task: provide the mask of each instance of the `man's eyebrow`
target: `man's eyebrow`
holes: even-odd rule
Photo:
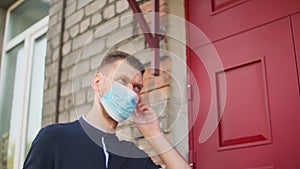
[[[116,73],[115,78],[124,77],[130,79],[127,75],[120,73],[122,74],[117,74]]]

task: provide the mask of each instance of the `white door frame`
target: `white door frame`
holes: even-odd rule
[[[21,102],[20,109],[25,111],[21,111],[20,124],[20,128],[17,129],[19,133],[15,144],[14,161],[14,169],[22,168],[25,157],[27,126],[29,99],[30,92],[32,64],[33,58],[32,59],[34,44],[36,39],[46,33],[48,30],[49,15],[43,18],[34,24],[23,31],[12,39],[8,41],[8,32],[10,19],[10,15],[11,11],[20,5],[25,1],[21,0],[15,3],[8,9],[7,14],[5,26],[5,30],[3,44],[2,58],[0,76],[0,91],[4,90],[4,78],[3,74],[5,74],[7,70],[4,70],[7,57],[6,54],[7,52],[19,44],[23,42],[24,44],[25,69],[26,70],[23,75],[27,75],[24,83],[17,87],[21,87],[21,94],[20,92]],[[2,92],[0,92],[0,99],[5,99]]]

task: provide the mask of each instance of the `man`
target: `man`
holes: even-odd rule
[[[140,61],[134,57],[124,52],[114,52],[105,56],[100,65],[98,72],[93,76],[92,87],[95,92],[94,103],[92,108],[88,114],[73,122],[62,124],[54,124],[46,127],[41,130],[34,141],[24,164],[24,169],[105,169],[157,169],[161,167],[154,164],[147,154],[137,148],[133,143],[126,141],[119,141],[115,134],[118,123],[126,119],[131,116],[141,134],[144,136],[163,161],[168,169],[185,169],[190,168],[186,162],[165,138],[163,133],[160,128],[156,113],[139,97],[141,91],[143,86],[143,78],[144,68]]]

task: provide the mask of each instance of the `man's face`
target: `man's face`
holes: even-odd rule
[[[139,95],[143,87],[143,77],[140,71],[139,71],[134,68],[124,60],[122,59],[117,61],[112,64],[108,65],[107,66],[102,73],[103,73],[105,77],[109,79],[110,80],[104,79],[101,80],[106,82],[102,83],[101,93],[106,93],[110,88],[112,84],[112,82],[117,82],[124,85],[125,86],[132,90]]]

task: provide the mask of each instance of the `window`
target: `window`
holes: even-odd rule
[[[22,167],[25,157],[32,142],[41,126],[43,93],[45,61],[47,41],[46,36],[48,21],[48,14],[49,2],[44,0],[26,0],[17,2],[8,9],[4,39],[1,68],[0,81],[0,165],[0,169],[18,169]]]

